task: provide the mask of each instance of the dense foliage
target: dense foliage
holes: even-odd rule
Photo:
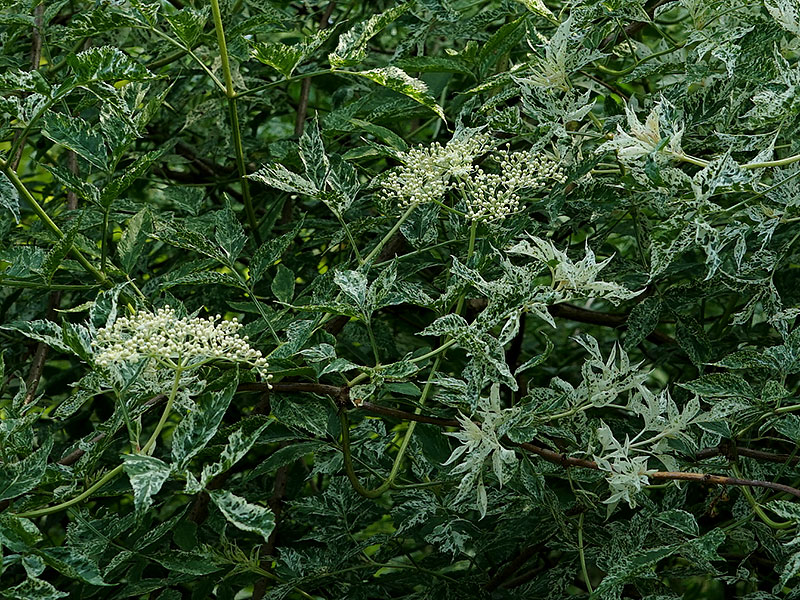
[[[0,437],[0,598],[34,600],[64,598],[363,598],[749,598],[800,598],[799,487],[800,259],[800,4],[795,0],[502,0],[324,1],[214,0],[4,1],[0,19]]]

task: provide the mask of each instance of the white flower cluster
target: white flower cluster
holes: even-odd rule
[[[383,195],[388,200],[396,201],[401,207],[441,200],[450,186],[451,178],[465,175],[471,170],[473,159],[485,152],[491,137],[483,132],[454,138],[443,147],[438,141],[428,146],[418,145],[401,154],[400,159],[404,165],[389,173],[383,183]]]
[[[492,138],[487,134],[472,130],[463,132],[444,146],[437,142],[429,146],[417,146],[399,156],[404,165],[386,175],[382,182],[383,189],[382,194],[385,200],[395,202],[402,207],[431,202],[441,202],[448,190],[459,189],[467,207],[467,217],[472,220],[488,220],[501,219],[518,210],[520,198],[519,191],[525,189],[542,189],[550,179],[562,183],[567,181],[562,169],[556,161],[540,152],[512,152],[507,149],[492,152],[492,157],[499,166],[499,173],[487,172],[473,164],[475,158],[489,151]]]
[[[178,317],[174,309],[168,306],[153,313],[142,310],[130,317],[120,317],[109,327],[99,329],[92,344],[95,350],[95,361],[98,366],[107,368],[120,363],[135,363],[147,359],[152,359],[165,366],[186,371],[216,360],[252,365],[267,380],[272,377],[265,372],[269,364],[259,351],[251,347],[246,336],[240,337],[238,333],[242,326],[235,317],[232,321],[221,320],[219,315],[205,319],[197,317]]]
[[[562,168],[558,163],[546,155],[532,151],[514,152],[505,149],[496,152],[493,156],[499,163],[500,173],[488,173],[476,167],[472,168],[468,176],[460,179],[457,186],[464,194],[467,207],[467,217],[472,220],[498,220],[506,217],[519,209],[520,196],[518,192],[524,189],[535,190],[544,188],[550,179],[563,184],[567,180]]]

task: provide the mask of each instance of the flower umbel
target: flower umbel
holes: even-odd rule
[[[550,179],[563,184],[567,179],[560,165],[544,153],[531,151],[515,152],[505,149],[495,152],[493,157],[499,164],[499,173],[490,173],[474,166],[468,176],[459,178],[458,187],[464,194],[467,207],[467,215],[470,220],[497,220],[502,219],[518,211],[521,198],[519,192],[526,189],[533,191],[544,188]]]
[[[489,157],[498,167],[497,172],[490,172],[474,164],[475,159],[491,150],[492,140],[490,135],[472,130],[464,130],[444,146],[437,142],[427,146],[417,146],[400,155],[403,165],[390,173],[382,182],[384,200],[396,202],[401,208],[431,202],[442,202],[448,191],[457,189],[466,205],[466,217],[471,220],[497,220],[503,218],[519,210],[520,190],[542,190],[550,179],[564,184],[566,177],[558,162],[541,151],[512,152],[508,149],[491,151]]]
[[[95,339],[92,343],[96,353],[96,363],[103,368],[124,362],[135,363],[149,358],[170,368],[179,368],[184,371],[196,368],[216,360],[252,365],[266,379],[272,377],[265,372],[269,364],[260,351],[251,347],[246,336],[240,337],[238,333],[242,326],[235,318],[229,321],[221,319],[219,315],[206,318],[192,317],[178,317],[174,309],[168,306],[152,312],[141,310],[129,317],[120,317],[111,326],[98,330]]]
[[[404,165],[391,172],[383,182],[383,195],[388,200],[397,202],[401,207],[441,200],[449,188],[451,177],[467,174],[471,170],[473,160],[486,151],[490,138],[487,134],[477,133],[453,138],[445,147],[436,142],[428,146],[421,145],[411,148],[399,156]]]

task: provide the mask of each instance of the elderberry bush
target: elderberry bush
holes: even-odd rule
[[[25,2],[0,3],[0,599],[18,600],[91,599],[562,599],[800,599],[800,328],[800,101],[800,5],[797,0],[351,0],[145,0]]]

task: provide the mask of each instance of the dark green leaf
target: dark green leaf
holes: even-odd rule
[[[661,313],[661,301],[655,296],[646,298],[632,309],[627,320],[627,334],[625,338],[624,345],[625,350],[629,351],[634,348],[653,332],[658,324]]]
[[[328,59],[333,67],[351,66],[357,64],[367,57],[366,46],[370,39],[390,23],[395,20],[411,8],[411,3],[404,3],[383,13],[374,15],[367,21],[356,24],[352,29],[340,36],[336,50],[328,55]]]
[[[254,282],[258,282],[263,276],[267,269],[275,263],[286,251],[297,236],[302,226],[302,220],[291,231],[270,240],[258,247],[250,263],[250,277]]]
[[[753,398],[754,394],[752,388],[745,379],[737,375],[729,373],[711,373],[691,382],[679,384],[684,388],[701,396],[710,398],[719,397],[736,397]]]
[[[252,52],[252,56],[261,62],[272,67],[287,78],[291,76],[295,68],[304,55],[302,48],[277,42],[257,42],[251,41]]]
[[[209,6],[204,6],[199,9],[196,9],[189,6],[182,9],[173,14],[168,14],[164,16],[172,29],[180,40],[189,47],[193,47],[198,38],[202,33],[209,14]]]
[[[243,229],[234,212],[228,203],[225,209],[218,211],[215,216],[215,237],[217,242],[226,256],[232,263],[239,255],[246,242],[246,237]]]
[[[0,205],[9,211],[10,211],[16,223],[19,223],[20,218],[19,199],[19,195],[16,189],[9,180],[4,173],[0,173]]]
[[[40,270],[43,277],[48,283],[50,283],[56,271],[73,247],[74,240],[80,226],[80,220],[77,220],[72,226],[56,243],[50,250],[46,256],[43,262]]]
[[[129,219],[127,226],[120,238],[117,249],[121,266],[129,274],[137,262],[140,258],[145,247],[148,237],[152,234],[153,226],[153,220],[149,209],[145,208]]]
[[[118,81],[122,80],[135,81],[150,79],[154,77],[144,66],[127,55],[117,48],[109,46],[101,46],[88,49],[75,55],[70,55],[66,58],[75,75],[75,83],[81,85],[95,81]]]
[[[0,590],[0,597],[9,600],[55,600],[67,597],[71,594],[69,594],[58,590],[49,583],[43,580],[30,578],[22,583],[4,590]]]
[[[201,396],[195,408],[184,417],[176,427],[173,435],[171,452],[176,471],[185,469],[192,457],[202,450],[215,434],[230,403],[236,390],[238,379],[234,378],[222,391],[207,393]]]

